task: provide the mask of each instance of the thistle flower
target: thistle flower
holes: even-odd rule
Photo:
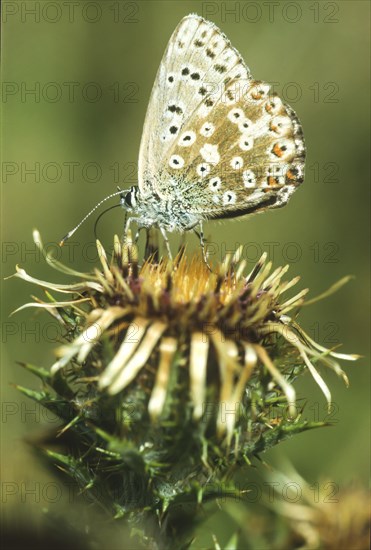
[[[56,412],[64,421],[63,433],[69,430],[79,435],[78,453],[62,455],[49,451],[49,455],[87,490],[102,489],[105,503],[117,516],[147,510],[162,514],[178,499],[193,494],[197,502],[219,495],[219,483],[237,463],[249,463],[252,458],[288,436],[324,424],[304,421],[298,411],[293,380],[308,369],[330,404],[332,394],[315,365],[321,363],[349,382],[336,359],[354,360],[358,356],[341,354],[318,345],[301,328],[295,319],[308,291],[303,289],[290,298],[285,295],[300,279],[284,280],[289,266],[273,269],[265,254],[246,276],[246,261],[240,260],[238,251],[211,272],[199,256],[187,257],[183,249],[173,261],[165,259],[157,262],[153,255],[139,267],[136,248],[129,240],[123,245],[116,236],[110,262],[101,244],[97,243],[101,267],[90,274],[79,273],[64,266],[45,253],[46,261],[52,266],[80,281],[72,284],[55,284],[35,279],[18,267],[15,276],[46,289],[48,300],[23,305],[46,309],[65,329],[66,343],[57,350],[57,360],[49,371],[25,364],[43,380],[45,390],[39,393],[20,388],[25,393]],[[131,474],[147,488],[133,502],[128,496],[127,488]],[[113,470],[125,492],[117,495],[110,483]],[[56,301],[49,291],[70,295],[68,299]],[[34,242],[43,250],[39,234],[35,231]],[[328,291],[333,292],[345,282],[346,278]],[[97,499],[102,502],[102,491]]]

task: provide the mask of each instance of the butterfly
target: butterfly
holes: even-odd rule
[[[253,79],[242,57],[216,25],[195,14],[190,14],[182,19],[170,39],[159,67],[152,91],[145,119],[139,154],[138,171],[138,184],[125,192],[120,192],[122,205],[129,214],[124,228],[126,234],[132,222],[136,222],[138,229],[156,227],[163,235],[170,258],[171,254],[167,232],[198,231],[204,252],[203,221],[232,218],[284,206],[304,178],[305,148],[301,125],[293,109],[283,102],[267,83]]]

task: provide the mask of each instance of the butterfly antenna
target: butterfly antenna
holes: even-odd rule
[[[95,205],[91,211],[70,231],[62,238],[59,244],[62,247],[65,242],[75,233],[91,214],[102,204],[106,201],[118,195],[120,195],[126,191],[127,190],[120,190],[110,195],[109,195]]]
[[[98,239],[98,235],[97,228],[99,223],[101,219],[105,214],[111,210],[116,208],[121,207],[121,204],[117,204],[115,205],[114,205],[105,209],[102,213],[100,213],[96,220],[94,224],[94,236],[96,240]],[[125,211],[125,216],[124,221],[126,221],[126,217],[127,213]]]

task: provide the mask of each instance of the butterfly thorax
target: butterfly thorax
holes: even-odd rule
[[[121,199],[121,204],[131,216],[132,220],[136,222],[138,226],[148,228],[154,226],[158,227],[170,232],[178,231],[182,232],[194,228],[202,219],[199,214],[195,213],[189,212],[189,205],[185,204],[181,198],[173,197],[164,199],[157,194],[153,192],[149,195],[143,197],[138,186],[133,186]]]

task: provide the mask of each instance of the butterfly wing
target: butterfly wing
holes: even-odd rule
[[[231,217],[286,204],[291,194],[303,180],[305,150],[301,127],[293,110],[284,104],[276,94],[272,93],[269,84],[253,80],[242,58],[225,36],[215,25],[196,15],[190,15],[182,20],[170,39],[158,72],[151,96],[144,127],[139,160],[139,186],[143,194],[156,192],[161,198],[176,198],[188,212],[198,214],[201,219]]]
[[[193,148],[185,153],[183,148],[178,142],[170,153],[184,160],[184,179],[189,185],[182,190],[184,203],[189,204],[189,212],[198,211],[206,218],[221,218],[238,216],[271,208],[284,206],[304,178],[305,150],[303,135],[300,123],[294,111],[283,103],[277,95],[272,93],[269,85],[263,82],[251,81],[244,86],[242,94],[240,83],[234,80],[220,98],[211,98],[212,104],[207,114],[202,105],[198,118],[195,114],[186,125],[181,136],[191,131],[191,124],[198,135],[197,142],[199,146],[197,150]],[[206,126],[210,131],[207,138],[201,135]],[[174,159],[170,157],[168,164]]]
[[[164,158],[169,159],[178,140],[182,129],[209,95],[220,88],[226,75],[213,69],[213,65],[227,63],[231,73],[240,73],[245,82],[250,79],[250,74],[241,57],[231,46],[224,34],[212,23],[195,14],[191,14],[182,19],[170,39],[156,76],[147,110],[141,141],[138,170],[139,174],[139,186],[142,193],[152,192],[154,186],[161,196],[166,186],[167,172]]]

